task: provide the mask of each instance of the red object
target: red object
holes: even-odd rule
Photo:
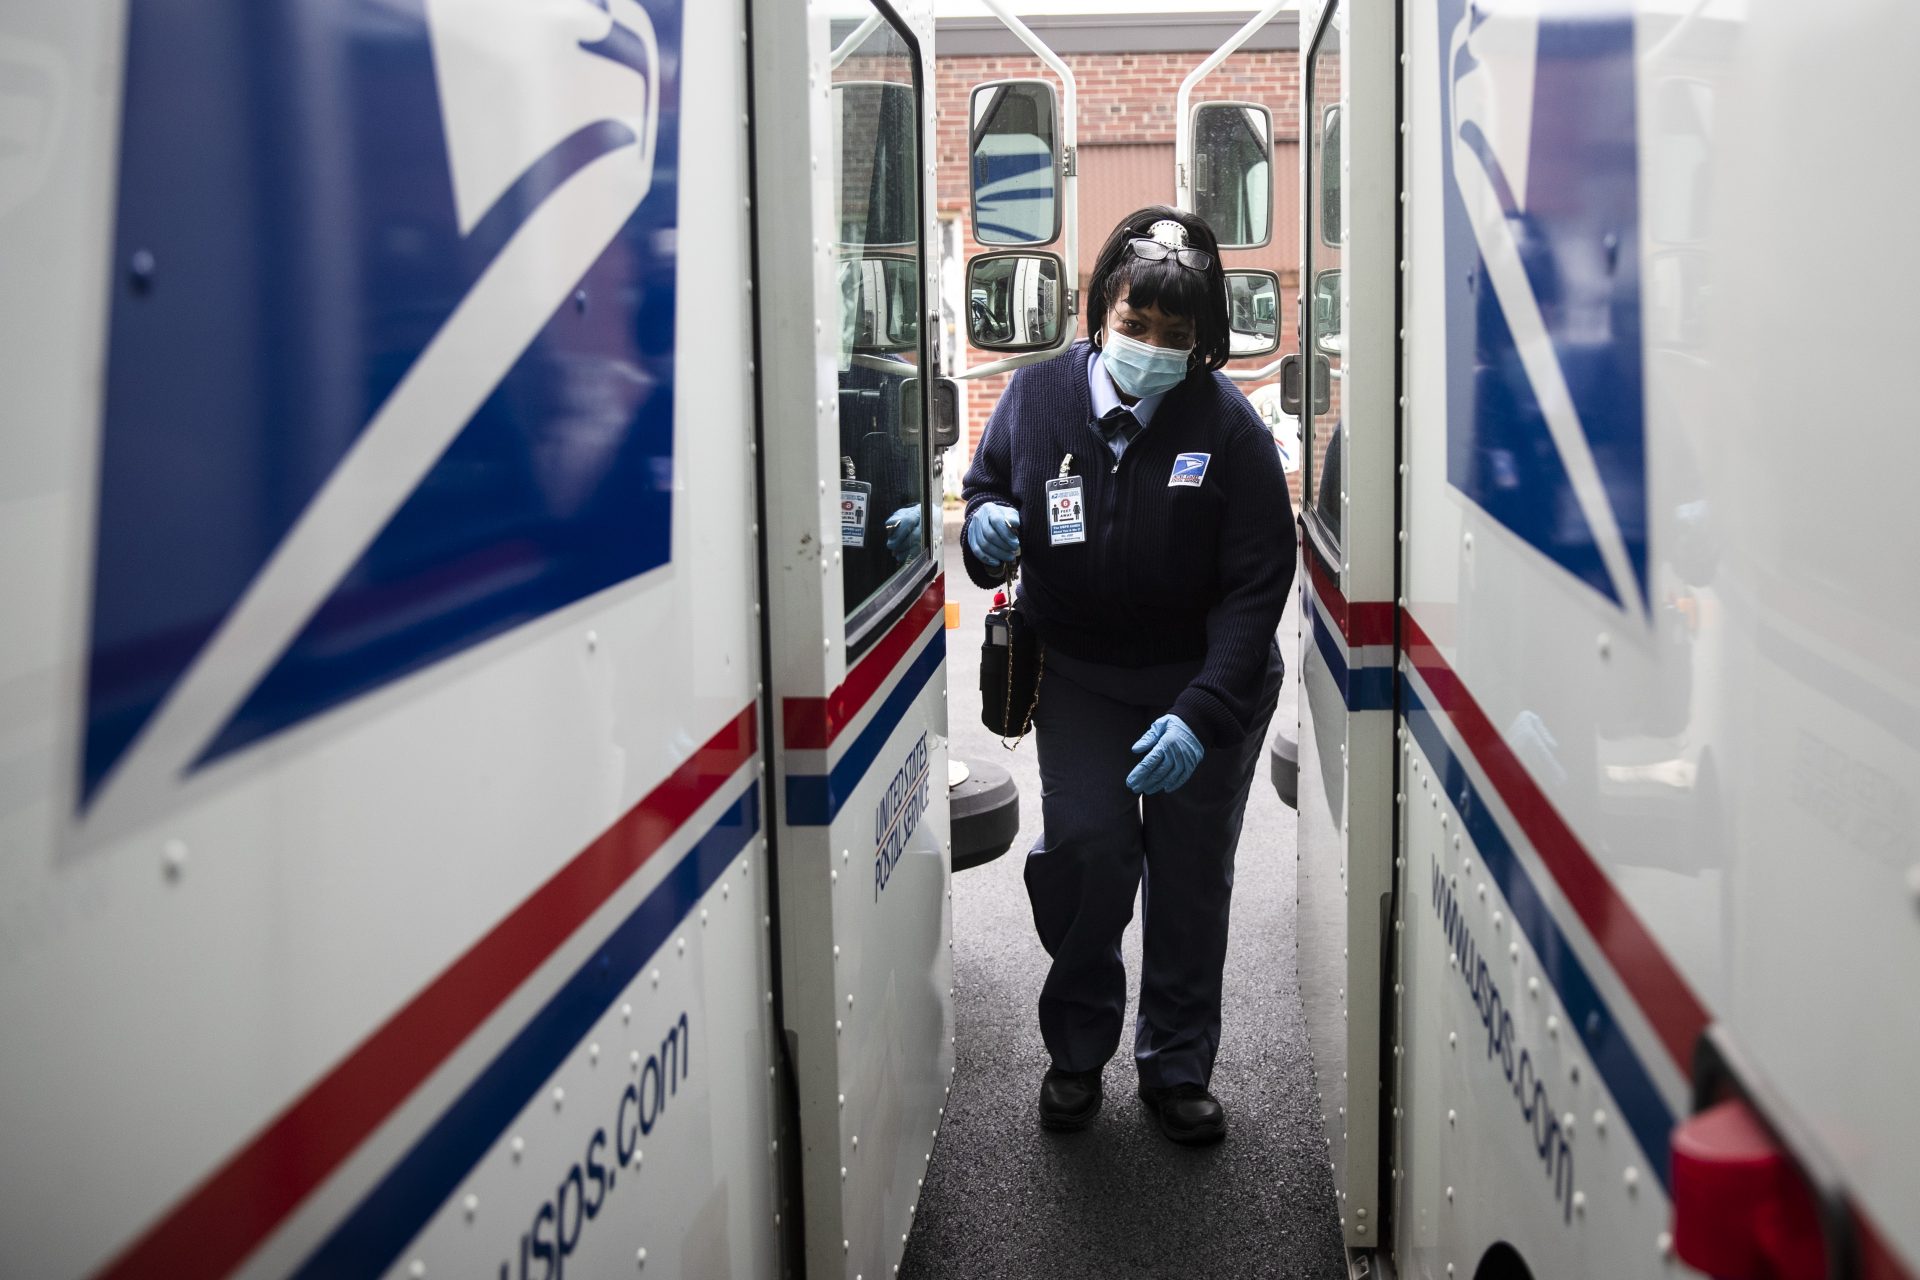
[[[999,608],[1004,607],[1007,603],[1006,593],[1002,590],[996,592],[994,597],[993,608]]]
[[[1724,1280],[1826,1280],[1825,1254],[1813,1197],[1793,1160],[1744,1101],[1735,1098],[1695,1115],[1676,1128],[1671,1143],[1675,1250],[1680,1259],[1693,1268]]]

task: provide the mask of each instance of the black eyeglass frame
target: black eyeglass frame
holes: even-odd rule
[[[1170,246],[1149,237],[1135,237],[1128,240],[1129,253],[1144,261],[1161,261],[1172,259],[1179,266],[1191,270],[1204,272],[1213,265],[1214,257],[1205,251],[1187,247]]]

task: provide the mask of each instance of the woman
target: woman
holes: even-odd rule
[[[1134,1046],[1141,1095],[1174,1142],[1209,1142],[1225,1135],[1225,1113],[1208,1088],[1217,1046],[1233,858],[1251,781],[1282,678],[1275,635],[1294,572],[1295,544],[1288,490],[1264,422],[1220,370],[1230,355],[1226,287],[1214,234],[1194,215],[1154,206],[1124,218],[1099,253],[1088,293],[1089,338],[1058,358],[1017,372],[992,415],[967,479],[963,554],[970,577],[983,588],[1002,582],[1016,558],[1022,570],[1019,605],[1043,643],[1043,673],[1036,712],[1044,830],[1025,862],[1025,877],[1040,937],[1053,961],[1039,1000],[1040,1027],[1052,1061],[1039,1093],[1043,1126],[1082,1129],[1100,1110],[1102,1069],[1118,1047],[1126,1004],[1121,938],[1142,889],[1144,967]]]

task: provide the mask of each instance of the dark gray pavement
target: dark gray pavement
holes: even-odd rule
[[[1031,741],[1009,753],[979,724],[976,674],[981,622],[990,597],[972,586],[960,565],[956,525],[948,523],[948,599],[961,605],[961,627],[949,633],[949,692],[953,755],[1009,766],[1022,794],[1022,831],[1008,855],[955,877],[952,902],[958,1046],[955,1084],[900,1273],[912,1280],[1114,1277],[1338,1279],[1346,1275],[1294,971],[1294,823],[1260,766],[1237,858],[1222,1043],[1212,1087],[1229,1114],[1229,1137],[1217,1147],[1187,1150],[1165,1141],[1133,1093],[1136,1081],[1126,1045],[1105,1072],[1106,1107],[1088,1131],[1050,1135],[1036,1124],[1036,1089],[1047,1064],[1034,1013],[1047,959],[1035,936],[1021,875],[1021,858],[1039,830],[1037,759]],[[1293,735],[1297,620],[1291,606],[1282,628],[1289,669],[1275,724]],[[1126,942],[1131,1002],[1138,997],[1138,909]]]

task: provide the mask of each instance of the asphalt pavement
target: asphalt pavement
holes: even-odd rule
[[[1148,1277],[1334,1280],[1346,1274],[1295,975],[1295,828],[1293,812],[1278,801],[1263,763],[1255,782],[1236,862],[1221,1047],[1212,1086],[1229,1113],[1229,1136],[1217,1146],[1189,1150],[1166,1141],[1136,1096],[1128,1038],[1105,1074],[1106,1105],[1090,1129],[1070,1135],[1045,1132],[1037,1125],[1037,1087],[1047,1064],[1034,1009],[1048,960],[1035,935],[1021,874],[1022,857],[1040,832],[1038,762],[1031,740],[1010,753],[980,723],[977,669],[982,619],[991,597],[968,582],[960,563],[955,522],[947,524],[947,599],[960,605],[960,625],[949,633],[949,696],[953,755],[1010,767],[1021,795],[1021,832],[1006,856],[954,877],[953,918],[958,1072],[899,1275],[913,1280]],[[1281,623],[1289,669],[1274,727],[1294,736],[1297,603]],[[1138,994],[1138,907],[1125,941],[1130,1005]]]

